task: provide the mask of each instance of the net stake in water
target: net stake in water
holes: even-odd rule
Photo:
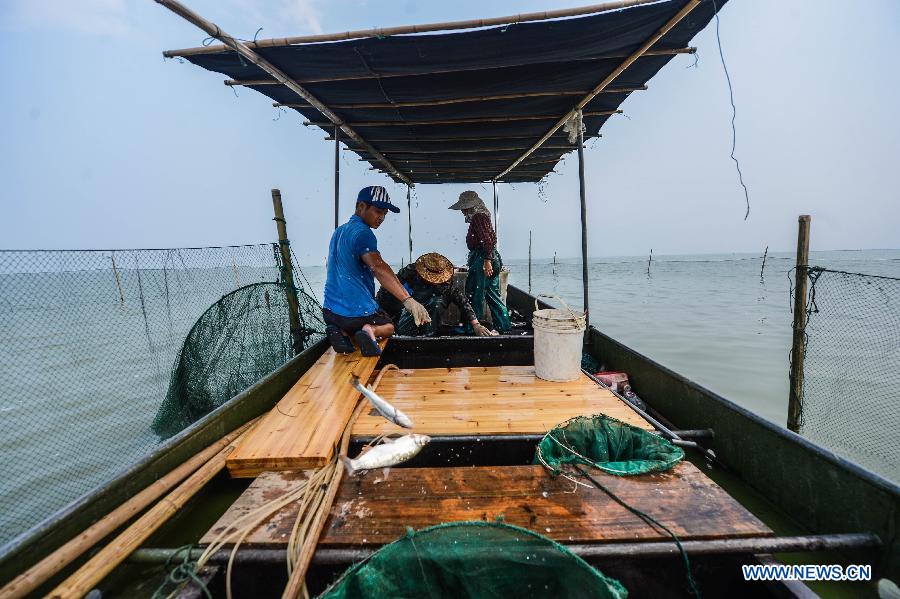
[[[805,331],[807,315],[807,291],[810,223],[811,219],[810,215],[801,215],[798,220],[798,238],[795,277],[795,291],[793,311],[793,337],[791,353],[789,402],[788,409],[787,428],[799,434],[802,414],[801,405],[803,390],[803,376],[805,352]]]

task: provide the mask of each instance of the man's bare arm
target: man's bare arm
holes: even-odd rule
[[[375,277],[384,288],[402,302],[410,296],[389,265],[384,261],[379,252],[370,252],[361,256],[363,263],[369,267]]]

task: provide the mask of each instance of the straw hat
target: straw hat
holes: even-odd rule
[[[420,277],[431,284],[444,284],[448,282],[452,279],[454,268],[453,264],[445,257],[441,254],[432,252],[420,256],[415,262],[415,270]]]
[[[482,201],[476,192],[469,190],[461,193],[457,202],[450,206],[449,209],[456,210],[463,210],[472,208],[478,205]]]

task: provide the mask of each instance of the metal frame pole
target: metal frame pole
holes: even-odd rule
[[[795,276],[795,289],[793,323],[793,339],[791,353],[789,403],[788,409],[787,428],[799,434],[802,416],[802,402],[804,378],[805,344],[805,330],[807,318],[807,303],[808,263],[810,228],[811,217],[807,215],[801,215],[798,220],[798,237]]]
[[[334,170],[334,226],[336,229],[339,225],[339,195],[340,173],[340,127],[335,126],[334,131],[334,139],[335,143],[334,148],[334,161],[335,165]]]
[[[494,224],[494,229],[496,240],[495,247],[499,249],[499,203],[497,191],[497,185],[496,180],[492,180],[493,198]]]
[[[586,322],[586,326],[590,327],[589,303],[588,260],[587,233],[586,194],[584,164],[584,140],[583,131],[580,125],[582,119],[578,119],[579,123],[578,132],[578,157],[580,192],[581,227],[582,241],[582,267],[583,289],[583,306]]]
[[[408,232],[409,254],[409,263],[412,264],[413,260],[413,245],[412,234],[411,211],[411,185],[407,185],[407,194],[408,216]]]

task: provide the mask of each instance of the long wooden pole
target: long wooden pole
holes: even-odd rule
[[[463,103],[494,101],[539,97],[549,97],[582,96],[590,92],[588,90],[580,90],[576,91],[551,91],[493,95],[473,96],[423,101],[413,101],[390,103],[368,103],[330,104],[331,108],[336,109],[391,109],[411,107],[418,107],[439,106]],[[605,89],[600,93],[630,93],[636,91],[646,91],[647,85],[624,88],[611,88]],[[307,108],[311,105],[307,103],[287,103],[273,102],[273,107]]]
[[[532,153],[539,148],[567,122],[576,112],[580,111],[595,97],[605,89],[621,74],[639,58],[649,51],[651,47],[695,8],[701,0],[689,0],[681,10],[674,16],[656,33],[652,36],[637,50],[625,59],[622,63],[588,94],[578,102],[574,108],[556,122],[546,134],[528,150],[503,171],[497,175],[495,179],[500,179],[512,170]]]
[[[251,48],[275,47],[311,43],[329,42],[374,37],[380,38],[395,35],[478,28],[579,16],[609,11],[654,2],[659,0],[618,0],[611,2],[573,8],[527,13],[483,19],[444,22],[357,30],[331,34],[323,34],[267,39],[246,43]],[[205,46],[167,51],[164,56],[171,57],[221,53],[229,48],[222,45]]]
[[[588,255],[587,224],[586,193],[584,159],[584,147],[583,128],[581,125],[581,119],[578,119],[578,155],[580,202],[581,232],[582,267],[583,291],[583,309],[585,314],[586,326],[590,326],[589,309]]]
[[[495,246],[499,250],[499,200],[498,198],[496,181],[492,181],[493,197],[494,223],[494,229],[496,241]]]
[[[0,597],[15,599],[26,597],[88,550],[140,512],[191,474],[221,451],[232,444],[253,423],[249,423],[240,427],[198,453],[129,499],[121,505],[0,589]]]
[[[500,140],[505,141],[515,139],[534,139],[536,135],[503,135],[501,136],[458,137],[442,137],[394,138],[372,138],[368,140],[373,143],[390,143],[394,142],[405,143],[414,143],[418,144],[424,142],[441,143],[463,141],[495,141]],[[327,136],[323,139],[327,141],[333,141],[333,136]],[[561,137],[559,141],[564,141],[566,137]],[[602,137],[602,135],[598,135],[594,137]],[[574,148],[574,145],[569,146]]]
[[[528,257],[528,291],[530,295],[532,291],[532,232],[530,229],[529,234]]]
[[[228,456],[234,449],[237,443],[230,443],[219,451],[176,488],[143,515],[49,594],[50,598],[81,598],[89,592],[181,508],[216,475],[224,468]]]
[[[334,228],[336,229],[339,225],[339,197],[340,175],[340,128],[335,125],[334,132],[334,139],[335,143],[334,160],[335,165],[334,170]]]
[[[395,156],[398,154],[409,154],[413,155],[428,154],[455,154],[460,153],[464,154],[494,152],[513,151],[527,149],[528,146],[505,146],[501,147],[465,148],[444,149],[410,150],[383,150]],[[558,149],[571,150],[576,148],[572,145],[545,145],[542,149]],[[367,151],[355,148],[349,147],[344,150],[360,154],[368,154]],[[473,159],[481,162],[482,159]]]
[[[426,120],[394,121],[361,121],[345,123],[348,125],[358,127],[401,127],[427,125],[445,125],[502,122],[510,122],[540,120],[552,120],[558,118],[554,115],[523,115],[521,116],[505,116],[466,118],[458,119]],[[614,110],[583,112],[583,116],[604,116],[623,113],[621,109]],[[332,125],[326,121],[305,121],[304,126],[318,126],[323,127]],[[370,146],[367,151],[374,155],[380,153]]]
[[[804,377],[805,343],[805,330],[807,318],[807,303],[808,263],[810,228],[811,217],[807,215],[801,215],[798,220],[798,232],[795,274],[795,291],[793,313],[793,336],[791,354],[789,399],[787,425],[789,430],[799,433],[802,419],[802,404]]]
[[[286,231],[286,222],[284,215],[281,195],[279,189],[271,189],[276,224],[279,240],[279,246],[282,263],[282,272],[281,282],[285,289],[289,312],[289,322],[295,354],[301,353],[303,347],[303,341],[300,328],[299,307],[292,271],[292,264],[290,252],[290,244]]]
[[[176,0],[155,0],[155,1],[203,30],[210,36],[217,38],[225,44],[221,49],[232,49],[245,59],[261,69],[309,103],[328,119],[329,123],[340,127],[348,137],[372,152],[373,156],[383,163],[389,172],[395,177],[405,182],[410,183],[407,177],[398,171],[388,160],[379,153],[327,106],[310,93],[293,79],[248,47],[247,43],[240,41],[221,30],[219,26],[206,20],[184,5]]]

